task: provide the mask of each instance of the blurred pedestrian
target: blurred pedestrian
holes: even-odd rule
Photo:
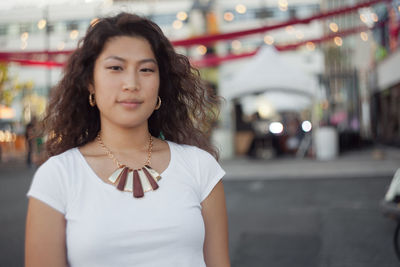
[[[400,19],[399,12],[397,12],[395,8],[393,6],[388,8],[388,21],[389,41],[389,45],[390,51],[394,52],[397,51],[400,34]]]
[[[47,136],[46,149],[51,157],[37,170],[28,194],[29,198],[26,235],[26,266],[172,266],[229,266],[226,207],[222,179],[224,172],[216,160],[216,150],[212,147],[206,134],[210,113],[218,102],[216,96],[206,91],[197,72],[191,67],[187,58],[178,54],[156,24],[144,18],[126,12],[113,17],[102,18],[92,24],[67,63],[64,75],[52,95],[43,128]]]
[[[33,162],[32,158],[33,156],[35,144],[34,130],[36,122],[36,118],[34,117],[32,117],[30,122],[26,125],[25,134],[26,143],[27,147],[26,162],[29,167],[31,167]]]

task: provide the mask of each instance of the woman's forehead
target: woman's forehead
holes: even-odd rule
[[[155,60],[155,56],[153,52],[152,48],[149,42],[145,38],[138,36],[130,37],[132,36],[117,36],[119,37],[114,37],[107,40],[101,53],[99,57],[103,59],[132,59],[141,60],[144,58],[148,59],[151,58]]]

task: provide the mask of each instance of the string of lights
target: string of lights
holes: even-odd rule
[[[181,40],[172,41],[173,46],[178,46],[189,47],[194,45],[198,45],[204,48],[206,44],[214,43],[218,41],[225,41],[243,37],[249,35],[262,33],[298,24],[308,24],[315,20],[322,20],[334,16],[341,15],[377,4],[390,1],[391,0],[373,0],[354,5],[325,12],[321,12],[317,14],[304,19],[292,19],[285,22],[273,25],[260,27],[252,29],[227,33],[222,33],[212,34]],[[61,51],[9,52],[0,52],[0,61],[13,62],[23,65],[30,65],[50,67],[62,67],[66,58],[74,50],[63,50]],[[289,44],[275,44],[276,50],[283,51],[293,50],[303,46],[310,50],[314,50],[316,45],[323,42],[333,41],[336,45],[340,46],[342,42],[342,37],[361,32],[361,38],[365,41],[367,37],[366,31],[378,26],[383,26],[383,22],[376,21],[377,23],[370,27],[364,26],[338,31],[337,25],[333,22],[330,23],[329,27],[333,33],[317,38],[307,40],[303,40]],[[238,54],[230,54],[223,56],[206,56],[198,60],[192,60],[192,64],[198,67],[216,66],[226,61],[253,56],[257,52],[255,51]],[[271,45],[274,43],[273,37],[269,35],[265,35],[264,40],[265,43]],[[181,13],[179,17],[181,21],[185,14]],[[364,18],[361,14],[360,19],[365,23]],[[286,7],[283,1],[279,6]],[[241,12],[246,8],[239,7]],[[42,27],[44,22],[39,22]]]

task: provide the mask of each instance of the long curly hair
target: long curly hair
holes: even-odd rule
[[[121,13],[115,16],[102,18],[89,27],[84,37],[79,41],[77,49],[70,56],[64,69],[62,78],[51,92],[46,114],[41,125],[42,134],[47,137],[45,147],[49,156],[59,154],[71,148],[81,146],[95,139],[100,129],[100,118],[98,108],[89,106],[89,85],[93,83],[93,74],[95,61],[102,51],[107,41],[114,37],[122,36],[143,37],[149,42],[157,61],[160,72],[160,80],[159,95],[163,101],[159,110],[155,111],[148,120],[149,130],[153,136],[159,136],[161,132],[165,139],[181,144],[194,145],[211,153],[214,157],[218,158],[217,149],[211,144],[209,136],[212,124],[217,118],[219,99],[208,85],[201,80],[198,70],[192,67],[187,57],[176,53],[172,45],[155,23],[145,18],[130,13]]]

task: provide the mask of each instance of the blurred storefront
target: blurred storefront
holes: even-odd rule
[[[334,37],[333,42],[328,42],[322,45],[324,51],[325,65],[325,72],[320,76],[321,81],[324,85],[326,99],[320,103],[321,113],[321,126],[330,126],[337,130],[339,142],[339,149],[341,152],[361,146],[363,140],[369,139],[369,129],[370,125],[369,120],[364,118],[367,116],[368,111],[362,109],[362,106],[369,106],[368,95],[366,88],[367,83],[365,74],[370,63],[370,31],[367,29],[358,31],[351,35],[342,37],[338,36]],[[324,28],[325,34],[333,34],[351,29],[359,29],[365,26],[365,22],[361,19],[364,14],[371,7],[367,7],[345,15],[341,14],[334,16],[324,22]],[[347,7],[351,1],[335,0],[324,0],[322,3],[322,9],[334,9]]]
[[[374,35],[377,42],[374,52],[375,58],[375,62],[374,67],[370,69],[371,107],[372,131],[373,137],[378,141],[390,145],[400,146],[400,53],[400,1],[396,0],[389,3],[383,8],[375,10],[384,19],[385,23],[383,27],[378,28],[374,31]]]
[[[340,150],[342,151],[360,146],[364,144],[376,141],[388,144],[399,144],[399,83],[400,77],[398,69],[400,65],[399,48],[398,44],[400,27],[400,1],[395,0],[391,1],[381,1],[350,14],[333,16],[330,20],[326,20],[324,29],[328,34],[353,29],[359,29],[356,33],[346,37],[335,37],[333,41],[323,45],[325,60],[325,72],[321,77],[321,82],[326,86],[326,102],[321,103],[322,117],[320,124],[334,126],[338,132]],[[328,9],[346,7],[351,1],[336,0],[322,1],[322,9]]]

